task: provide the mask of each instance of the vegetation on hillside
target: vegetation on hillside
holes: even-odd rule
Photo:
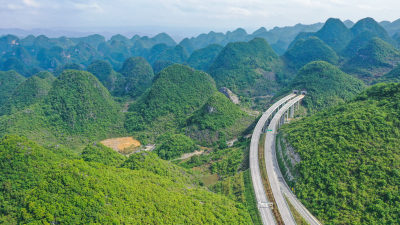
[[[121,165],[126,159],[126,157],[120,154],[114,150],[103,145],[99,143],[93,143],[95,144],[90,144],[85,147],[81,153],[81,157],[84,161],[89,162],[94,162],[101,163],[108,166],[114,166],[116,167]]]
[[[285,91],[298,90],[305,90],[308,92],[303,100],[302,100],[305,107],[307,107],[309,111],[313,112],[320,109],[339,104],[352,99],[354,97],[364,89],[364,85],[361,81],[345,73],[335,66],[323,61],[317,61],[308,64],[301,69],[293,81]]]
[[[92,63],[87,67],[87,71],[91,73],[98,78],[101,83],[112,93],[115,91],[120,87],[116,86],[121,84],[120,79],[122,79],[121,75],[115,72],[109,62],[100,60],[97,60]]]
[[[193,184],[189,184],[179,179],[171,179],[168,175],[156,174],[145,169],[131,169],[117,168],[97,163],[89,163],[82,160],[65,158],[24,138],[13,136],[8,136],[0,141],[0,168],[3,172],[0,177],[2,210],[0,214],[0,221],[9,224],[27,223],[38,224],[94,224],[156,224],[186,223],[207,224],[252,224],[249,215],[242,205],[220,195],[215,194]],[[177,172],[174,176],[184,176]],[[127,160],[127,166],[131,160]]]
[[[215,131],[220,130],[229,126],[233,125],[237,120],[246,115],[240,108],[240,107],[231,102],[226,96],[219,92],[215,92],[208,100],[204,106],[196,112],[193,115],[188,121],[188,124],[191,125],[195,124],[202,130],[206,129],[210,129]]]
[[[374,83],[387,82],[392,82],[399,83],[400,81],[400,65],[398,66],[388,73],[382,76],[376,80],[375,81]]]
[[[298,70],[308,63],[315,61],[320,60],[328,62],[332,64],[337,64],[339,59],[335,51],[317,37],[313,36],[307,39],[301,39],[294,44],[284,55],[285,60],[288,64],[288,66]]]
[[[314,34],[338,53],[342,51],[347,45],[351,40],[353,36],[351,32],[340,19],[337,19],[331,18],[326,21],[324,25],[319,31]]]
[[[52,144],[56,145],[65,144],[74,149],[82,145],[87,145],[90,140],[97,141],[115,135],[123,133],[123,117],[118,105],[114,101],[109,93],[93,75],[87,72],[81,71],[67,70],[54,82],[52,87],[47,96],[42,100],[24,109],[10,115],[0,117],[0,137],[10,133],[23,135],[47,145]]]
[[[390,43],[390,44],[394,43],[388,34],[386,30],[373,19],[371,18],[366,18],[357,22],[351,29],[354,38],[350,42],[347,47],[343,50],[342,55],[348,57],[352,57],[357,53],[359,49],[363,47],[374,38],[379,38],[386,42]]]
[[[48,93],[51,88],[53,83],[56,78],[52,74],[48,72],[41,72],[29,78],[16,87],[11,91],[12,95],[8,98],[6,102],[0,106],[0,115],[9,114],[14,113],[18,111],[43,99]]]
[[[302,160],[295,166],[300,175],[294,188],[296,194],[310,211],[324,223],[329,224],[396,224],[400,223],[398,215],[400,211],[399,205],[400,167],[399,160],[400,154],[398,146],[400,146],[400,113],[399,109],[400,101],[400,84],[379,84],[365,91],[353,101],[336,107],[327,109],[310,117],[290,124],[283,128],[286,139],[299,155]]]
[[[394,67],[400,64],[400,52],[391,45],[382,40],[378,38],[373,38],[368,44],[358,50],[357,54],[354,55],[343,67],[344,70],[349,73],[356,74],[360,78],[366,82],[369,83],[373,82],[377,77],[381,76],[385,73],[388,72]]]
[[[72,133],[81,133],[83,134],[107,132],[113,127],[120,123],[121,114],[116,104],[107,90],[92,74],[82,71],[67,70],[56,80],[46,99],[45,103],[48,108],[45,112],[50,121],[58,128],[62,128]]]
[[[196,69],[204,71],[208,71],[211,65],[214,61],[223,48],[222,46],[215,44],[213,44],[201,49],[197,50],[192,53],[190,57],[187,61],[188,65]]]
[[[0,71],[0,105],[3,105],[8,99],[12,95],[13,91],[18,87],[16,86],[20,85],[24,80],[25,82],[25,78],[16,72],[14,71]]]
[[[238,42],[228,44],[219,54],[210,68],[209,71],[211,75],[215,80],[218,87],[227,87],[235,93],[246,96],[263,95],[274,92],[278,87],[276,74],[279,70],[280,61],[276,54],[265,40],[260,38],[256,38],[248,42]]]
[[[122,77],[118,83],[117,86],[118,89],[114,92],[118,96],[122,96],[126,95],[134,98],[138,97],[144,93],[151,85],[154,77],[154,73],[151,66],[144,58],[140,57],[130,58],[125,61],[120,72],[122,75]]]
[[[177,134],[167,133],[163,135],[156,141],[160,143],[154,150],[155,153],[161,158],[167,160],[173,159],[181,156],[182,154],[192,152],[196,150],[197,148],[193,140],[186,136],[182,134]]]
[[[150,126],[150,124],[159,118],[167,116],[169,121],[171,121],[176,124],[181,124],[186,118],[189,115],[203,105],[207,100],[216,90],[215,83],[209,75],[203,72],[198,71],[186,66],[175,64],[165,69],[159,73],[157,78],[149,90],[136,102],[129,107],[129,111],[125,125],[129,132],[143,130]],[[163,126],[163,124],[157,123],[153,126]]]

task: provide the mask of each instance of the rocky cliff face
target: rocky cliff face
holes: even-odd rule
[[[232,92],[232,91],[225,87],[223,87],[219,89],[219,93],[220,92],[226,96],[228,98],[235,104],[239,104],[240,102],[240,101],[237,95]]]

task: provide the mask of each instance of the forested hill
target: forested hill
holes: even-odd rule
[[[40,143],[53,144],[65,144],[73,148],[90,140],[104,138],[113,134],[117,134],[123,132],[123,116],[118,105],[113,99],[105,87],[92,74],[83,71],[67,70],[62,73],[58,79],[54,81],[47,95],[34,97],[30,102],[16,101],[25,105],[20,107],[24,109],[11,114],[0,117],[0,136],[10,134],[16,134],[23,135],[35,140],[40,140]],[[12,101],[22,95],[18,90],[10,100]],[[35,86],[30,86],[31,90],[25,89],[30,93],[36,93]],[[13,106],[18,108],[18,104]]]
[[[399,162],[400,153],[399,149],[400,143],[400,84],[379,84],[368,89],[361,94],[354,100],[336,107],[327,109],[310,117],[291,123],[283,128],[285,138],[301,159],[295,167],[298,174],[294,187],[295,192],[309,210],[325,223],[332,224],[396,224],[400,223],[399,211],[400,193],[398,188],[400,184],[400,166]]]
[[[343,72],[337,67],[325,61],[316,61],[308,64],[302,68],[294,79],[287,88],[283,89],[280,93],[286,93],[292,90],[306,90],[307,92],[302,104],[311,112],[315,112],[328,107],[343,103],[352,99],[364,89],[365,85],[359,80]]]
[[[296,26],[279,28],[277,27],[268,31],[264,28],[261,28],[249,35],[245,30],[240,28],[234,31],[229,31],[225,33],[211,32],[205,34],[201,34],[196,37],[186,38],[177,44],[168,34],[164,33],[159,34],[153,37],[135,35],[131,38],[120,35],[115,35],[108,40],[98,34],[85,37],[75,38],[62,37],[58,38],[50,38],[43,35],[34,36],[32,35],[24,36],[26,35],[18,36],[9,34],[0,37],[0,70],[15,70],[19,73],[25,76],[31,76],[42,70],[57,71],[66,64],[79,64],[85,67],[97,60],[106,60],[116,69],[121,68],[124,61],[130,57],[143,57],[147,60],[154,66],[163,63],[183,63],[187,61],[192,53],[197,50],[203,49],[211,45],[219,45],[224,46],[229,43],[241,41],[248,41],[254,38],[259,37],[267,40],[278,53],[282,54],[290,43],[299,32],[316,31],[322,26],[322,22],[317,24],[307,25],[296,24]]]
[[[54,149],[48,149],[26,139],[16,136],[8,136],[0,140],[0,168],[2,172],[0,176],[1,196],[3,209],[0,215],[0,223],[11,224],[145,224],[192,224],[251,224],[250,216],[241,205],[223,196],[211,192],[197,185],[195,180],[181,179],[185,170],[165,161],[160,160],[148,153],[141,155],[134,155],[123,163],[112,166],[103,164],[116,153],[111,150],[102,155],[101,162],[87,162],[76,157],[71,158],[59,150],[55,153]],[[141,164],[144,160],[153,164]],[[90,159],[86,153],[84,160]]]
[[[149,90],[136,102],[129,107],[129,112],[125,126],[130,131],[141,131],[153,126],[162,130],[166,128],[162,121],[175,124],[174,127],[183,123],[186,117],[201,107],[216,90],[215,83],[209,75],[203,72],[195,70],[186,66],[176,64],[169,67],[159,73],[155,81]],[[160,120],[155,124],[156,120]]]
[[[260,38],[256,38],[248,42],[239,42],[228,44],[220,53],[216,58],[209,70],[210,75],[214,78],[218,87],[227,87],[236,93],[247,96],[253,96],[262,95],[262,93],[272,93],[278,88],[278,76],[277,74],[280,70],[281,63],[279,58],[266,41]]]
[[[114,35],[109,41],[99,35],[77,38],[49,38],[43,35],[22,37],[8,35],[0,37],[0,139],[0,212],[0,223],[11,224],[256,224],[262,224],[252,186],[248,160],[251,133],[257,119],[275,100],[294,90],[307,91],[299,111],[291,124],[283,126],[278,143],[294,155],[290,184],[309,210],[325,224],[399,224],[400,147],[400,85],[391,83],[367,87],[377,82],[400,82],[400,29],[397,22],[377,22],[369,17],[355,23],[332,18],[323,23],[271,29],[260,28],[251,34],[240,28],[226,33],[211,32],[177,42],[165,33],[150,37]],[[112,149],[100,144],[113,142]]]

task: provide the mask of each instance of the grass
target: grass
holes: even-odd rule
[[[290,210],[291,211],[296,223],[296,224],[301,225],[306,225],[310,224],[306,222],[306,221],[295,208],[291,203],[286,196],[284,196],[287,203],[288,203]]]

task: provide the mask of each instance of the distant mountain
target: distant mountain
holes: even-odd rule
[[[221,45],[213,44],[204,48],[194,51],[186,62],[192,67],[199,70],[208,71],[210,66],[221,51],[223,48]]]
[[[283,56],[289,67],[293,68],[296,70],[298,70],[308,63],[313,61],[322,60],[328,62],[332,64],[337,64],[339,59],[339,58],[333,49],[316,37],[313,36],[307,39],[301,39],[296,42]]]
[[[163,61],[159,60],[157,61],[155,61],[152,66],[153,68],[154,74],[158,74],[160,72],[164,69],[170,66],[171,65],[175,64],[174,62],[166,60],[167,61]]]
[[[112,93],[118,89],[118,85],[121,83],[122,75],[114,71],[111,65],[108,61],[98,60],[93,62],[87,67],[87,71],[91,73],[98,78],[101,83]]]
[[[72,46],[66,50],[67,58],[69,58],[68,62],[71,63],[81,64],[87,66],[92,62],[96,60],[98,60],[102,58],[101,54],[92,46],[91,45],[84,42],[80,42],[76,45]]]
[[[232,42],[247,42],[255,38],[263,38],[280,53],[282,53],[287,49],[289,45],[297,35],[298,33],[303,32],[315,32],[323,26],[323,22],[309,25],[297,24],[294,26],[278,27],[268,30],[262,27],[251,34],[247,34],[247,33],[243,28],[239,28],[234,31],[228,31],[226,34],[222,33],[210,32],[207,34],[200,34],[199,36],[191,38],[186,38],[179,43],[186,48],[189,53],[195,50],[207,47],[208,45],[215,44],[219,45],[224,46]]]
[[[325,23],[325,24],[315,35],[337,52],[341,52],[347,45],[351,40],[352,38],[352,34],[351,32],[345,25],[341,20],[337,19],[329,18]]]
[[[388,35],[393,35],[399,32],[400,32],[400,19],[398,19],[392,22],[386,21],[381,22],[380,25],[385,28],[385,30],[390,34]]]
[[[353,21],[349,20],[346,20],[342,23],[344,23],[346,27],[350,29],[350,28],[354,26],[355,23]]]
[[[309,111],[314,112],[324,108],[342,103],[351,99],[365,88],[364,87],[363,83],[359,80],[343,72],[335,66],[323,61],[316,61],[308,64],[302,68],[289,86],[288,90],[304,90],[308,91],[303,101],[304,106],[308,108]]]
[[[216,90],[215,84],[212,78],[206,73],[198,71],[186,66],[176,64],[166,68],[160,72],[149,90],[138,100],[130,106],[125,125],[128,130],[132,132],[147,129],[154,129],[158,131],[171,127],[171,123],[176,124],[183,124],[186,117],[201,107]]]
[[[72,41],[76,43],[80,43],[81,42],[86,43],[90,45],[94,48],[97,49],[100,44],[106,41],[104,37],[98,34],[94,34],[96,35],[90,35],[86,37],[72,38],[71,39]]]
[[[298,41],[303,40],[309,39],[309,38],[314,36],[315,38],[316,34],[315,32],[300,32],[289,45],[287,50],[291,49]]]
[[[398,33],[397,33],[394,35],[393,36],[394,41],[395,41],[398,48],[400,48],[400,32]]]
[[[288,49],[288,47],[299,33],[310,32],[315,32],[319,30],[325,24],[321,23],[317,23],[309,25],[297,24],[294,26],[279,27],[275,27],[272,29],[266,32],[262,29],[252,34],[252,37],[261,37],[267,40],[268,43],[272,46],[275,51],[281,55]]]
[[[158,34],[151,39],[156,43],[164,43],[169,46],[175,46],[177,44],[168,34],[164,33],[159,33],[161,34]]]
[[[6,71],[0,71],[0,106],[2,106],[12,95],[14,91],[19,85],[25,81],[25,78],[16,72],[14,71],[10,71],[4,72]]]
[[[351,57],[356,54],[358,50],[366,45],[373,38],[377,37],[391,44],[395,43],[394,42],[383,27],[378,24],[374,19],[370,18],[366,18],[359,21],[351,28],[351,32],[352,32],[354,37],[353,39],[344,50],[342,54],[347,57]]]
[[[385,74],[379,78],[374,81],[374,83],[387,82],[391,82],[400,83],[400,65],[398,66],[389,72]]]
[[[14,113],[28,106],[38,102],[44,98],[48,93],[51,88],[53,83],[56,78],[52,74],[48,72],[41,72],[29,78],[23,82],[13,89],[12,94],[0,107],[0,115],[9,114]]]
[[[153,69],[149,63],[145,59],[141,57],[131,57],[125,61],[120,71],[119,71],[122,75],[122,77],[117,85],[117,87],[114,93],[119,96],[129,96],[134,98],[139,96],[142,94],[151,86],[154,75]]]
[[[357,75],[361,79],[370,84],[373,80],[394,68],[396,65],[400,64],[400,52],[391,45],[382,40],[378,38],[373,38],[367,45],[358,50],[357,54],[356,54],[343,66],[343,70],[349,73]]]
[[[189,56],[187,51],[182,46],[178,45],[174,46],[176,47],[168,47],[166,48],[157,55],[156,55],[152,57],[155,57],[148,62],[153,63],[156,61],[170,61],[176,63],[181,63],[185,62],[188,58]]]
[[[276,91],[278,85],[276,81],[277,79],[276,74],[279,70],[279,66],[281,65],[280,59],[264,39],[256,38],[248,42],[238,42],[228,44],[219,54],[210,68],[209,71],[211,75],[215,80],[218,87],[226,87],[230,89],[234,92],[240,95],[250,96],[263,95]]]
[[[358,35],[367,31],[368,31],[375,34],[379,37],[384,40],[390,40],[390,37],[385,29],[381,26],[372,18],[370,18],[368,17],[358,21],[351,29],[352,32],[354,36],[358,36]]]
[[[307,25],[297,24],[296,26],[279,28],[277,27],[271,30],[259,29],[252,34],[248,34],[244,29],[240,28],[224,33],[210,32],[207,34],[201,34],[196,37],[183,39],[179,45],[166,33],[161,33],[153,37],[143,36],[136,35],[130,38],[119,34],[114,35],[107,41],[104,36],[97,34],[92,34],[88,36],[78,37],[74,36],[70,37],[63,36],[55,38],[50,38],[44,35],[38,35],[36,31],[31,34],[35,35],[27,35],[23,38],[13,35],[8,35],[0,37],[0,69],[5,70],[15,70],[26,77],[31,76],[42,70],[55,71],[64,65],[73,63],[78,64],[85,68],[93,62],[97,60],[103,60],[107,61],[112,65],[114,70],[119,70],[127,58],[140,56],[145,58],[152,65],[157,61],[175,63],[186,63],[193,51],[201,49],[213,44],[224,46],[233,42],[248,41],[258,37],[263,38],[269,42],[274,50],[281,55],[285,52],[288,46],[294,38],[300,32],[316,31],[323,25],[319,23],[317,24]],[[161,52],[159,48],[159,44],[166,46]]]

